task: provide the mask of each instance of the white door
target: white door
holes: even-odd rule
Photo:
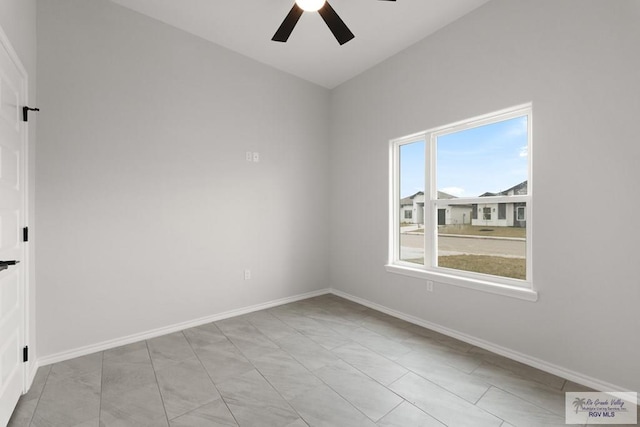
[[[21,106],[25,105],[26,83],[26,73],[13,53],[5,35],[0,28],[0,261],[21,261],[15,265],[4,266],[0,262],[0,344],[0,426],[6,425],[17,402],[24,389],[25,369],[22,356],[25,339],[25,252],[22,230],[25,224],[25,189],[26,123],[22,123],[22,110]]]

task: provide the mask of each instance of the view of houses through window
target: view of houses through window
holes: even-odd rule
[[[529,163],[530,108],[525,108],[450,126],[395,142],[397,161],[396,181],[398,198],[397,251],[398,261],[429,269],[451,269],[466,272],[478,273],[512,279],[527,280],[527,206],[530,202]]]

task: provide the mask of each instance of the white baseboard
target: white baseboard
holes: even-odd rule
[[[593,389],[604,392],[616,392],[617,396],[627,401],[638,403],[637,395],[633,392],[624,388],[547,362],[495,344],[416,317],[389,308],[381,305],[336,289],[331,289],[330,292],[335,295],[406,321],[440,333],[522,363]]]
[[[36,366],[43,366],[110,349],[140,341],[157,337],[186,329],[221,320],[301,300],[329,293],[330,289],[319,290],[258,304],[251,306],[232,310],[213,315],[207,316],[192,320],[171,325],[111,340],[101,342],[70,350],[38,358],[35,363]],[[33,377],[36,369],[33,369]],[[32,376],[30,384],[33,380]]]
[[[25,393],[30,389],[32,385],[39,367],[41,366],[38,360],[34,360],[33,362],[29,362],[29,366],[26,368],[28,369],[27,374],[25,388],[24,393]]]

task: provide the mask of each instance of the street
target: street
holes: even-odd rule
[[[438,239],[438,252],[440,256],[461,254],[494,255],[508,257],[526,258],[526,242],[523,240],[516,240],[496,238],[476,237],[462,237],[440,236]],[[422,257],[424,242],[424,236],[421,234],[400,234],[401,259],[410,259]]]

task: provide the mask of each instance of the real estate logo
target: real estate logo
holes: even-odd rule
[[[637,393],[625,392],[626,393],[606,392],[568,392],[565,396],[565,406],[566,424],[628,424],[637,425]]]

